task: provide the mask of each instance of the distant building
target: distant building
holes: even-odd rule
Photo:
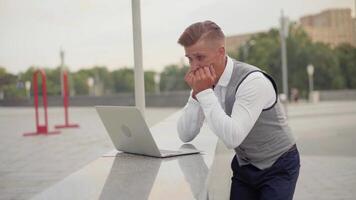
[[[314,42],[321,42],[329,44],[334,47],[342,43],[347,43],[356,46],[356,19],[351,17],[351,9],[331,9],[329,10],[325,10],[318,14],[305,16],[300,19],[300,24],[308,34]]]
[[[263,33],[261,32],[255,32],[257,33],[252,33],[237,35],[227,36],[226,39],[226,50],[228,53],[237,52],[238,52],[238,49],[248,41],[252,38],[251,37],[255,36],[260,33]]]
[[[356,18],[353,19],[354,33],[354,46],[356,46]],[[356,11],[355,10],[355,12],[356,12]]]
[[[351,13],[351,9],[347,8],[345,9],[331,9],[323,11],[318,14],[305,16],[300,18],[300,24],[307,33],[311,38],[313,42],[321,42],[329,44],[334,47],[342,43],[347,43],[352,45],[356,47],[356,18],[352,18]],[[235,52],[234,53],[238,52],[238,49],[242,46],[254,36],[263,32],[252,33],[226,36],[226,51],[229,53]]]

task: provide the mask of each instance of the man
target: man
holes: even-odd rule
[[[287,200],[292,199],[299,173],[300,164],[298,151],[281,105],[278,100],[276,84],[270,76],[256,67],[232,59],[225,54],[225,36],[218,25],[210,21],[205,21],[190,25],[182,34],[177,42],[184,47],[186,56],[189,60],[190,68],[186,75],[185,80],[192,90],[188,101],[178,122],[177,127],[180,139],[185,143],[195,139],[205,119],[210,128],[229,149],[234,149],[236,153],[231,164],[233,174],[231,186],[230,199],[244,199],[248,200],[259,199]]]

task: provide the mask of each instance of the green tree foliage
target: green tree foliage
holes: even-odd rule
[[[105,66],[96,66],[90,69],[82,69],[75,73],[71,73],[73,85],[73,89],[75,90],[75,94],[82,95],[90,94],[89,93],[89,88],[88,81],[89,79],[93,79],[93,86],[97,88],[100,92],[101,91],[99,95],[108,94],[112,93],[113,89],[113,82],[111,78],[111,74]]]
[[[0,92],[3,93],[5,99],[20,99],[25,98],[26,94],[26,92],[24,88],[24,85],[19,83],[16,76],[7,72],[5,68],[1,67],[0,68]]]
[[[58,67],[54,69],[46,68],[44,68],[45,73],[46,77],[47,95],[60,95],[61,93],[60,78],[60,68]],[[28,81],[32,83],[31,84],[30,93],[33,94],[33,76],[34,74],[39,68],[32,66],[25,71],[26,72],[20,73],[19,74],[19,80],[17,81],[20,81],[24,83]],[[39,72],[38,76],[38,83],[39,95],[42,95],[42,77]]]
[[[133,92],[134,90],[134,69],[124,68],[123,69],[119,69],[112,72],[111,75],[113,81],[114,89],[115,87],[115,92]],[[144,71],[144,76],[145,92],[152,93],[155,91],[155,82],[154,77],[156,73],[157,72],[151,71],[146,71],[145,73]]]
[[[319,43],[313,43],[303,29],[295,25],[290,25],[289,36],[287,39],[287,53],[289,88],[298,88],[305,97],[307,95],[308,87],[308,77],[306,69],[308,64],[313,64],[315,68],[314,78],[315,82],[315,89],[320,90],[340,89],[345,87],[345,72],[340,68],[339,61],[344,60],[345,66],[352,66],[352,56],[347,56],[343,60],[342,56],[347,52],[349,54],[353,48],[348,49],[346,48],[334,50],[325,44]],[[278,29],[272,29],[268,32],[259,34],[251,39],[239,49],[238,54],[232,54],[232,57],[259,67],[273,76],[277,83],[279,90],[281,90],[282,86],[281,61],[280,37]]]
[[[112,92],[112,88],[113,84],[111,77],[111,74],[105,66],[102,66],[98,67],[98,66],[93,68],[89,71],[91,71],[91,75],[94,77],[95,83],[99,85],[100,89],[103,90],[103,94],[109,94]]]
[[[134,73],[133,69],[125,68],[121,69],[119,69],[112,72],[111,75],[113,81],[113,85],[115,90],[115,92],[133,92],[134,90]]]
[[[58,67],[54,69],[45,69],[46,75],[47,93],[47,95],[51,95],[52,96],[57,95],[61,95],[61,86],[60,71],[60,67]],[[39,85],[41,85],[40,83]]]
[[[0,67],[0,89],[1,89],[7,85],[14,84],[16,84],[16,76],[9,73],[7,73],[6,69],[2,67]]]
[[[315,85],[315,89],[319,90],[323,90],[338,89],[344,88],[344,79],[339,66],[338,59],[334,51],[330,49],[327,45],[320,43],[316,43],[313,47],[313,55],[310,59],[310,63],[314,64],[315,69],[314,76]]]
[[[145,88],[145,92],[150,93],[154,93],[155,91],[155,85],[156,87],[155,78],[156,72],[152,71],[148,71],[144,72]]]
[[[72,78],[73,88],[75,92],[76,95],[85,95],[89,94],[88,78],[91,77],[89,70],[85,69],[82,69],[75,73],[72,73]]]
[[[345,80],[345,88],[349,89],[356,88],[356,48],[353,47],[348,44],[342,44],[335,49],[339,61],[340,69],[342,73]]]
[[[170,66],[166,66],[160,76],[160,90],[163,91],[182,90],[188,90],[189,88],[187,84],[185,83],[184,78],[185,75],[188,70],[188,66],[185,66],[181,68],[176,65],[168,65]]]

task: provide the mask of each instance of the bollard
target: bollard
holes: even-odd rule
[[[62,88],[63,90],[63,105],[64,109],[65,123],[64,125],[56,125],[55,127],[56,129],[65,128],[77,128],[80,126],[77,124],[69,124],[68,110],[69,104],[69,95],[68,78],[68,74],[66,70],[63,71],[63,76],[61,77],[63,81],[62,80],[63,84]]]
[[[23,134],[23,136],[32,136],[41,135],[58,134],[61,132],[59,131],[48,131],[48,121],[47,106],[48,108],[47,101],[47,96],[46,79],[46,75],[44,70],[43,69],[39,69],[34,72],[33,77],[33,81],[34,101],[35,112],[36,128],[36,132],[26,133]],[[45,123],[44,125],[40,125],[39,120],[39,103],[38,94],[38,74],[40,74],[42,79],[42,96],[44,112],[44,117]]]

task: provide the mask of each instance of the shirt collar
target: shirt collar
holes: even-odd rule
[[[228,84],[231,78],[233,69],[233,60],[228,56],[227,55],[227,60],[225,68],[221,76],[218,81],[217,85],[224,87],[226,87]]]

